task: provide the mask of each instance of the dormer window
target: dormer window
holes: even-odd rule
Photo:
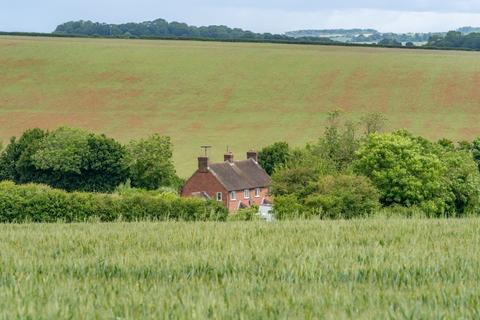
[[[250,193],[249,189],[245,189],[244,192],[244,199],[249,199],[250,197]]]

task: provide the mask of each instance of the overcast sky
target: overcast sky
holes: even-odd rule
[[[110,23],[137,22],[159,18],[184,22],[194,25],[224,24],[233,27],[239,27],[258,32],[282,33],[286,31],[301,29],[346,28],[360,27],[365,28],[374,28],[384,32],[435,31],[446,31],[463,26],[480,26],[480,0],[346,0],[230,0],[117,0],[0,0],[0,31],[22,31],[51,32],[58,24],[71,20],[90,20]]]

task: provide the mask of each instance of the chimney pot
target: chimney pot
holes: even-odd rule
[[[227,161],[231,163],[234,161],[234,157],[233,153],[229,152],[229,153],[224,154],[224,161],[227,162]]]
[[[198,168],[199,172],[203,172],[204,173],[208,172],[209,160],[209,158],[205,156],[202,156],[198,157]]]
[[[256,151],[252,150],[250,151],[248,151],[247,154],[247,159],[252,159],[257,162],[258,155]]]

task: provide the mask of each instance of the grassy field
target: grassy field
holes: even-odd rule
[[[232,150],[242,154],[250,147],[259,147],[277,140],[286,140],[297,145],[317,138],[323,131],[325,112],[340,108],[356,117],[367,111],[382,111],[390,120],[390,128],[407,128],[431,138],[446,137],[457,139],[471,138],[480,134],[480,62],[480,53],[293,45],[172,41],[155,41],[0,37],[0,136],[4,141],[28,128],[37,126],[51,128],[64,124],[86,128],[111,135],[124,141],[156,132],[172,136],[176,148],[175,159],[181,176],[188,176],[194,168],[200,144],[212,144],[214,158],[219,159],[228,144]]]
[[[71,318],[134,319],[201,318],[230,319],[291,318],[339,319],[343,318],[364,319],[478,319],[480,315],[480,255],[480,219],[450,220],[394,220],[373,219],[345,222],[228,223],[181,223],[0,225],[0,319],[42,319]]]

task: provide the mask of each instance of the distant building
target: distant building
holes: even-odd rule
[[[231,213],[243,208],[254,206],[270,205],[272,200],[269,193],[269,189],[271,185],[271,178],[257,162],[257,153],[254,151],[248,151],[246,160],[234,161],[234,157],[232,153],[228,153],[224,155],[224,162],[220,163],[209,163],[209,157],[203,156],[198,158],[198,169],[184,185],[181,192],[182,197],[200,197],[215,200],[221,202],[228,208]]]

